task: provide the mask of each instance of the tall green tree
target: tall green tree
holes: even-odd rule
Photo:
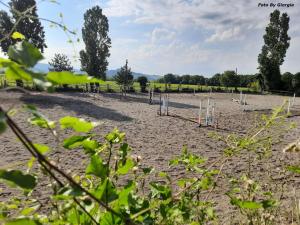
[[[38,17],[36,4],[36,0],[11,0],[9,3],[10,8],[11,16],[5,11],[0,11],[0,39],[7,37],[5,40],[0,43],[2,51],[7,54],[8,48],[11,44],[15,44],[17,40],[12,39],[9,35],[15,24],[15,30],[24,35],[28,41],[37,47],[42,53],[47,46],[45,43],[45,33],[42,25]]]
[[[220,77],[220,82],[222,86],[229,87],[238,87],[238,86],[240,82],[239,77],[236,73],[235,71],[225,71]]]
[[[133,80],[134,78],[131,71],[131,68],[128,67],[128,60],[126,60],[126,64],[122,67],[121,68],[118,72],[114,78],[117,83],[117,84],[121,85],[126,89],[124,90],[128,90],[131,85],[133,84]]]
[[[290,19],[286,12],[281,15],[280,10],[276,10],[270,14],[270,22],[266,28],[266,32],[264,36],[264,44],[261,52],[258,57],[259,69],[264,79],[264,85],[267,90],[273,90],[280,89],[281,85],[281,79],[280,66],[283,64],[286,53],[290,45],[290,39],[292,39],[288,36],[289,24]]]
[[[59,72],[64,71],[73,71],[73,66],[72,68],[71,63],[67,55],[63,54],[55,54],[54,58],[49,62],[50,67],[49,70],[51,71],[55,71]]]
[[[295,84],[295,79],[293,74],[289,72],[285,72],[282,76],[282,82],[284,90],[290,91],[294,90]]]
[[[146,87],[148,82],[148,78],[145,76],[141,76],[137,78],[137,82],[139,83],[141,88],[141,92],[145,92],[146,91]]]
[[[86,11],[84,15],[84,25],[82,29],[82,34],[83,40],[85,44],[85,50],[80,51],[81,69],[86,72],[90,75],[102,79],[106,80],[106,72],[108,65],[108,60],[107,60],[110,55],[109,50],[111,46],[111,40],[108,35],[109,29],[109,25],[107,17],[103,15],[102,10],[98,5]]]

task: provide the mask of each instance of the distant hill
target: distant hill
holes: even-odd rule
[[[49,71],[49,65],[47,64],[42,63],[38,63],[34,68],[35,71],[37,72],[41,72],[45,73]],[[132,72],[135,79],[141,76],[144,76],[148,78],[148,80],[156,80],[160,78],[162,76],[156,75],[152,75],[140,73],[134,72]],[[119,70],[120,69],[115,69],[117,70],[108,70],[107,73],[107,77],[110,78],[111,78],[116,75]],[[78,69],[75,68],[75,73],[80,73],[78,74],[84,73]]]

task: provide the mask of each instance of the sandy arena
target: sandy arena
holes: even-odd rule
[[[248,130],[254,126],[260,110],[267,112],[271,109],[282,104],[287,97],[266,95],[267,96],[253,95],[247,95],[247,110],[259,110],[250,112],[243,112],[239,104],[231,101],[232,94],[212,93],[211,97],[216,101],[216,115],[219,129],[200,127],[195,123],[176,118],[157,115],[158,107],[158,95],[155,96],[153,105],[148,105],[148,94],[130,94],[125,98],[121,99],[119,94],[97,94],[93,97],[86,94],[74,93],[49,94],[43,93],[24,94],[11,92],[0,92],[0,106],[7,110],[13,107],[20,108],[22,104],[31,104],[37,106],[41,112],[51,120],[55,120],[68,115],[81,117],[91,121],[99,121],[103,123],[95,129],[100,138],[116,127],[125,132],[129,143],[133,149],[133,153],[141,156],[145,165],[152,166],[158,170],[168,171],[174,178],[182,176],[183,172],[168,168],[168,161],[181,153],[181,149],[185,145],[193,152],[203,156],[212,161],[220,156],[225,145],[209,137],[210,132],[216,132],[223,135],[234,133],[244,136]],[[25,167],[30,156],[17,140],[11,131],[7,130],[0,138],[0,168],[14,168]],[[197,119],[200,97],[204,99],[207,93],[199,94],[170,94],[169,113]],[[284,141],[274,146],[273,153],[274,157],[270,158],[271,165],[275,170],[281,163],[277,158],[283,158],[287,162],[295,164],[300,162],[299,155],[281,153],[283,147],[300,137],[300,117],[295,116],[287,120],[296,122],[298,127],[282,135]],[[45,144],[51,146],[55,146],[54,138],[46,131],[30,125],[27,120],[30,115],[24,112],[18,112],[13,118],[35,143]],[[50,157],[63,161],[62,165],[65,170],[70,170],[74,173],[82,171],[86,163],[84,154],[78,150],[67,151],[67,150],[53,150]],[[246,161],[247,155],[232,159],[224,168],[224,176],[233,176],[243,173],[247,167]],[[221,182],[216,189],[216,193],[212,195],[220,209],[229,205],[229,199],[222,194],[228,185]],[[0,183],[0,201],[11,195],[11,189]],[[290,192],[294,186],[297,192],[295,196],[300,197],[300,178],[296,176],[291,184]],[[40,187],[33,195],[41,195],[47,192],[46,187]],[[225,224],[231,220],[230,207],[228,207],[228,219],[219,221]],[[259,172],[262,165],[258,163],[257,168],[257,178],[261,176]],[[296,98],[295,105],[300,105],[300,98]],[[238,99],[240,95],[236,94],[233,97]],[[62,131],[62,136],[67,136]],[[46,185],[46,181],[41,186]]]

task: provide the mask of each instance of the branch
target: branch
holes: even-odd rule
[[[55,176],[51,170],[52,169],[63,177],[68,181],[70,185],[76,187],[108,211],[117,216],[123,220],[124,220],[125,224],[132,225],[136,224],[129,218],[124,217],[123,215],[117,212],[111,208],[79,184],[71,177],[63,171],[56,166],[54,165],[45,158],[45,156],[40,153],[29,139],[23,132],[14,122],[0,106],[0,112],[4,112],[5,113],[6,121],[8,125],[13,131],[16,135],[21,141],[26,148],[38,161],[49,174],[59,185],[63,186],[63,183]]]

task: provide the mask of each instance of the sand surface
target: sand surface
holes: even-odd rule
[[[267,112],[271,109],[282,104],[286,97],[274,96],[247,95],[245,110],[255,110],[251,112],[244,112],[238,103],[231,101],[232,97],[238,99],[240,95],[234,94],[212,93],[211,97],[216,103],[215,115],[218,122],[218,129],[207,127],[198,127],[195,123],[177,118],[164,116],[158,116],[158,95],[155,96],[153,105],[148,105],[148,96],[141,94],[130,94],[125,98],[121,99],[119,94],[101,94],[91,95],[75,93],[50,94],[42,93],[25,94],[9,92],[0,92],[0,106],[7,110],[13,107],[18,109],[24,104],[31,104],[37,106],[42,113],[52,120],[57,120],[66,115],[81,117],[91,121],[99,121],[103,123],[95,130],[102,137],[116,127],[125,132],[129,143],[133,149],[133,153],[141,156],[145,166],[152,166],[157,169],[169,172],[173,178],[182,176],[184,172],[168,167],[168,161],[181,153],[182,146],[186,146],[193,152],[203,156],[212,161],[221,156],[225,144],[210,138],[210,133],[215,132],[224,136],[233,133],[244,136],[252,128],[259,117],[260,110]],[[11,131],[7,130],[0,138],[0,168],[7,167],[13,168],[24,167],[30,156],[16,139]],[[170,94],[169,111],[171,115],[179,115],[196,121],[199,108],[199,99],[206,99],[208,94]],[[282,153],[282,147],[300,137],[299,128],[294,129],[281,135],[283,141],[272,148],[273,155],[268,162],[274,170],[282,164],[281,159],[292,164],[300,164],[299,155]],[[67,151],[63,150],[56,150],[51,153],[51,157],[55,160],[59,159],[63,168],[74,173],[81,172],[86,164],[84,154],[78,150]],[[46,131],[30,126],[27,121],[29,114],[21,111],[12,117],[35,143],[45,144],[51,146],[55,146],[54,138]],[[224,194],[229,184],[221,179],[216,190],[212,195],[212,199],[216,202],[217,208],[222,209],[226,208],[227,219],[219,219],[223,224],[229,223],[234,215],[229,206],[229,200]],[[247,155],[231,159],[225,166],[221,178],[243,174],[247,169]],[[300,197],[300,177],[294,177],[288,183],[285,199],[289,200],[291,192],[296,189],[295,197]],[[33,195],[47,197],[47,180],[43,180]],[[12,190],[1,184],[0,200],[6,198],[12,194]],[[257,180],[265,176],[259,172],[264,170],[265,165],[259,162],[256,166]],[[295,116],[287,119],[296,123],[299,127],[300,121],[300,117]],[[296,98],[295,107],[300,106],[300,98]],[[65,133],[61,132],[62,137],[67,137]]]

